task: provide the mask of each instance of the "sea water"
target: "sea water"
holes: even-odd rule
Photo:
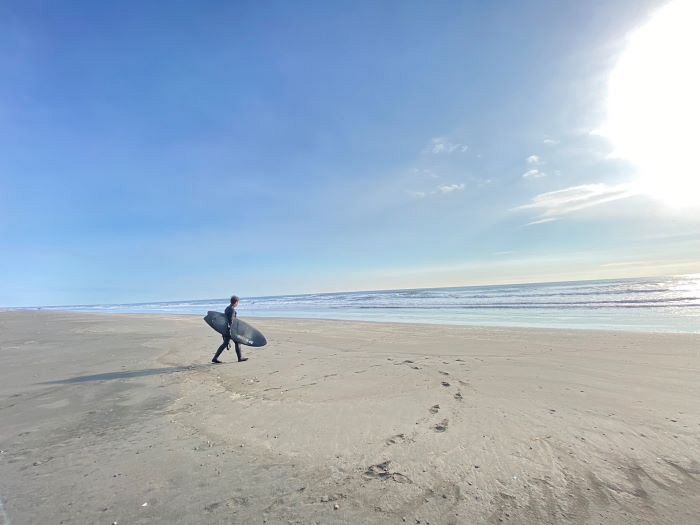
[[[238,312],[241,317],[275,317],[486,326],[601,329],[661,332],[685,332],[700,333],[700,274],[670,277],[461,287],[326,293],[256,297],[242,297]],[[50,308],[76,311],[151,314],[205,315],[208,310],[224,311],[229,298],[215,299],[104,305],[88,305]]]

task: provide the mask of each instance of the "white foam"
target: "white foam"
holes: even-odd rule
[[[6,511],[3,502],[1,494],[0,496],[0,525],[10,525],[11,523],[10,519]]]

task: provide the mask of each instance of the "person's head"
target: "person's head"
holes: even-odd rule
[[[235,295],[232,295],[230,299],[230,305],[234,307],[238,305],[239,301],[239,297]]]

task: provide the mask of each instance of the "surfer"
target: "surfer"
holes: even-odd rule
[[[234,317],[238,317],[235,308],[239,303],[239,298],[235,295],[230,298],[230,305],[225,310],[225,314],[228,326],[228,329],[225,335],[222,335],[223,341],[222,345],[217,350],[212,360],[212,363],[222,363],[218,359],[223,350],[229,347],[231,342],[230,329]],[[247,360],[247,358],[242,357],[242,355],[239,343],[234,341],[235,349],[239,363]]]

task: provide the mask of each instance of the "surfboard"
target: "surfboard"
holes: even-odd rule
[[[254,327],[238,318],[234,318],[231,326],[230,335],[233,340],[246,346],[259,347],[265,346],[267,342],[263,334]],[[204,318],[205,322],[214,330],[223,335],[227,333],[228,324],[224,313],[213,311],[209,311]]]

